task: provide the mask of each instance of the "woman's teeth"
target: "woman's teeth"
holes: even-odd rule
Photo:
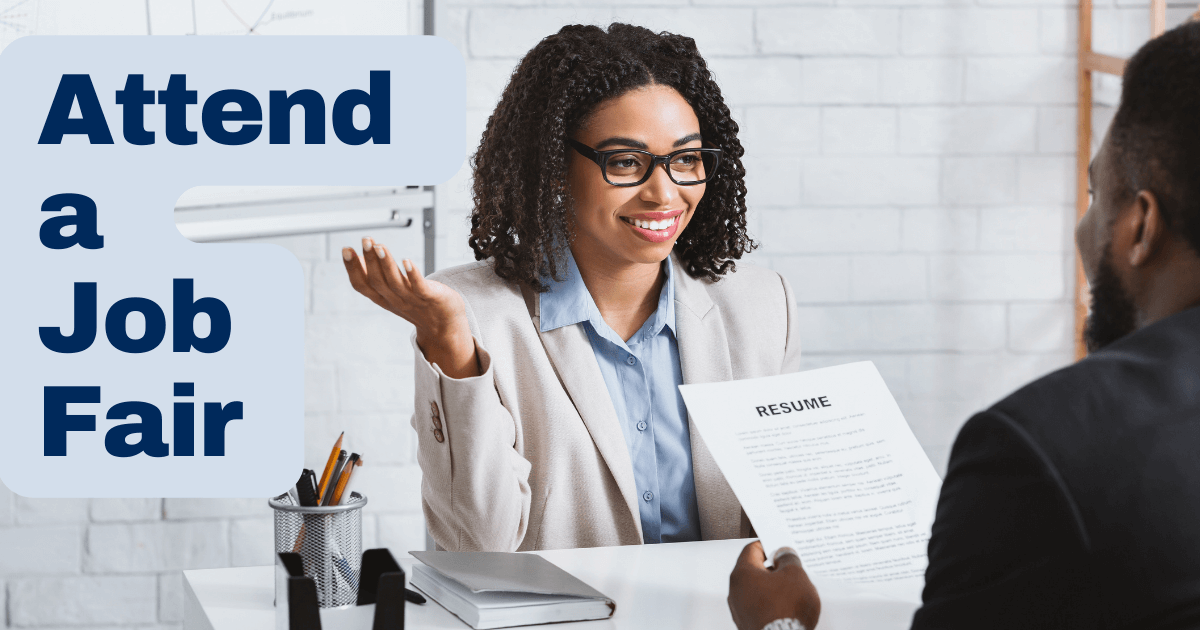
[[[623,220],[639,228],[657,231],[666,229],[674,225],[677,217],[673,217],[659,221],[646,221],[634,219],[627,217],[622,217]]]

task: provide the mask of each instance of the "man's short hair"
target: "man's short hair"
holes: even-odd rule
[[[1195,252],[1200,253],[1200,22],[1183,24],[1148,42],[1130,60],[1124,74],[1121,102],[1110,130],[1112,146],[1115,151],[1114,174],[1122,180],[1124,200],[1129,201],[1139,190],[1148,190],[1155,195],[1170,229],[1184,238]]]

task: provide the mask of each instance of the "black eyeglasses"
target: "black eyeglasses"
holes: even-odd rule
[[[611,185],[625,187],[637,186],[648,180],[655,166],[662,164],[672,181],[680,185],[694,185],[704,183],[715,174],[719,165],[722,151],[714,148],[691,148],[678,150],[662,156],[638,149],[622,149],[598,151],[573,139],[567,139],[567,143],[583,156],[595,162],[600,168],[605,181]]]

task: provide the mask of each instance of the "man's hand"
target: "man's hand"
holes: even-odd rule
[[[730,590],[727,600],[733,619],[739,630],[761,630],[767,624],[780,618],[796,618],[808,630],[814,630],[820,614],[820,599],[816,589],[801,566],[799,558],[789,551],[777,555],[772,569],[764,568],[766,558],[761,543],[756,541],[745,547],[730,576]]]

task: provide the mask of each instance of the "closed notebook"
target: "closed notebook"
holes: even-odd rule
[[[413,566],[410,583],[476,630],[536,624],[610,618],[615,610],[615,602],[565,571],[536,554],[527,553],[412,551],[412,555],[422,563]]]

